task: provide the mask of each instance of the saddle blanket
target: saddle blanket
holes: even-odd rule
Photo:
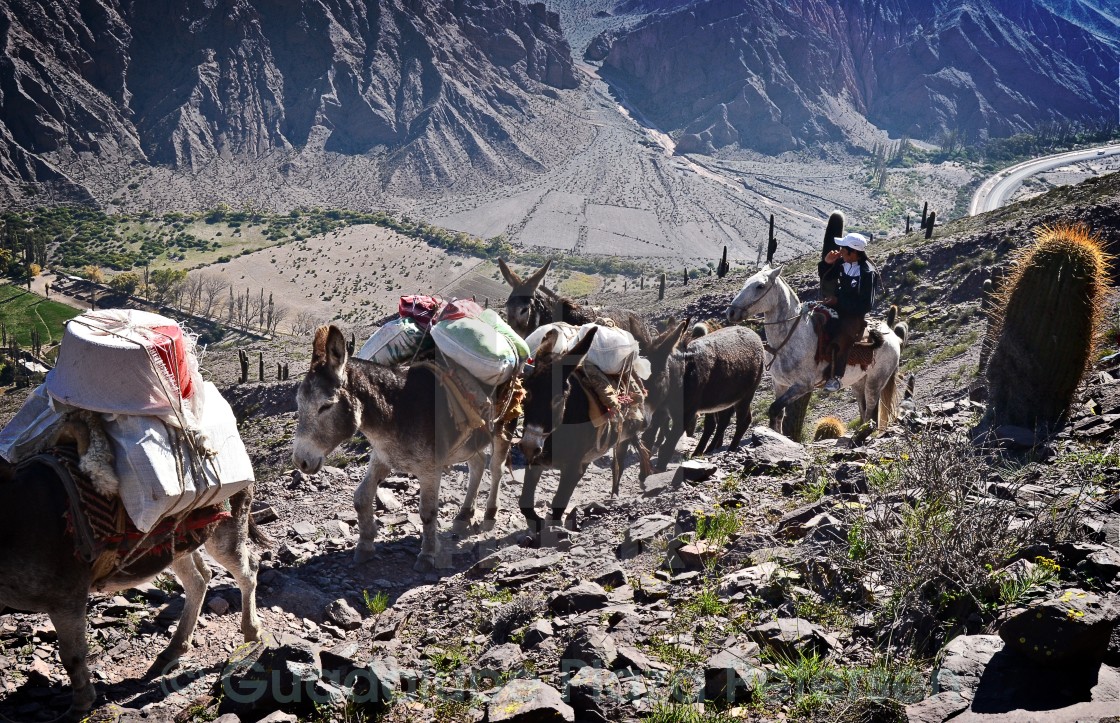
[[[811,311],[812,319],[817,336],[817,345],[815,359],[817,363],[828,363],[832,362],[829,347],[832,340],[827,333],[827,325],[830,319],[837,318],[835,310],[821,304],[815,304]],[[858,365],[864,371],[873,363],[875,350],[878,346],[870,336],[871,322],[865,329],[863,337],[860,341],[853,344],[849,352],[848,365]]]

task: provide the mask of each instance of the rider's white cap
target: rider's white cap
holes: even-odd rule
[[[842,238],[838,237],[835,240],[838,246],[843,246],[858,251],[862,251],[866,248],[868,241],[867,237],[858,233],[849,233]]]

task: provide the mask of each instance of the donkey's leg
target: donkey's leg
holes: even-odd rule
[[[420,572],[425,572],[435,569],[440,546],[438,534],[439,488],[443,467],[435,466],[419,475],[420,491],[419,512],[422,525],[421,551],[413,569]]]
[[[189,554],[178,557],[171,563],[171,568],[184,589],[185,602],[175,633],[165,649],[158,655],[156,664],[164,668],[177,660],[190,649],[194,631],[210,579],[213,575],[197,550]]]
[[[519,507],[526,520],[530,534],[540,531],[543,520],[535,511],[535,493],[544,468],[538,465],[530,465],[525,468],[523,485],[519,500]]]
[[[715,427],[711,442],[705,451],[708,454],[714,453],[722,444],[728,426],[729,426],[734,409],[730,407],[707,417],[711,418],[714,417]],[[709,432],[708,422],[706,419],[705,424],[705,434]],[[702,445],[697,447],[702,448]]]
[[[552,502],[551,519],[556,524],[563,524],[564,514],[573,495],[575,487],[586,471],[588,464],[566,464],[560,468],[560,479],[557,490]],[[574,526],[574,519],[569,518],[569,523]]]
[[[494,436],[490,461],[490,488],[487,500],[482,526],[482,531],[489,532],[495,528],[505,463],[508,458],[511,444],[508,437],[499,430]]]
[[[666,433],[663,441],[658,451],[655,467],[660,471],[664,471],[673,454],[675,453],[676,446],[685,431],[685,419],[683,413],[679,418],[675,413],[672,417],[672,426]]]
[[[389,474],[390,468],[372,456],[366,475],[355,491],[354,496],[354,506],[357,514],[359,527],[359,540],[355,550],[355,563],[363,563],[373,558],[375,548],[375,539],[377,531],[376,506],[377,490],[382,479]]]
[[[73,601],[66,607],[49,612],[49,617],[57,632],[60,659],[70,678],[72,691],[72,710],[77,720],[94,705],[97,695],[91,680],[87,660],[88,651],[87,638],[87,595],[81,595],[78,600]]]
[[[738,448],[746,431],[751,428],[753,415],[751,408],[753,400],[753,395],[740,400],[734,407],[735,417],[735,428],[729,449],[733,450]]]
[[[461,537],[469,536],[474,515],[477,492],[486,466],[485,453],[479,452],[468,459],[468,484],[462,505],[453,523],[453,533]]]
[[[238,518],[235,511],[234,518],[220,524],[205,546],[210,555],[233,576],[240,590],[242,605],[241,631],[246,642],[258,640],[261,632],[261,625],[257,610],[256,598],[257,576],[259,565],[259,557],[248,543],[248,511],[246,508],[244,517]]]

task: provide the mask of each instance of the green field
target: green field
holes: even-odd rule
[[[58,344],[61,339],[64,323],[68,320],[80,314],[80,310],[48,300],[15,285],[5,283],[0,285],[0,321],[4,326],[9,337],[14,336],[22,347],[27,348],[31,346],[31,331],[36,328],[40,333],[44,347]]]

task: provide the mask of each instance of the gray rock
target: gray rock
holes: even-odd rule
[[[625,559],[635,556],[652,547],[653,541],[665,535],[673,530],[676,523],[674,519],[665,515],[655,514],[642,517],[635,521],[627,531],[624,540],[619,547],[618,554],[620,558]]]
[[[531,650],[539,646],[540,644],[554,636],[554,630],[552,625],[549,621],[541,619],[533,622],[526,629],[522,644],[522,648],[526,650]]]
[[[800,618],[782,618],[752,628],[747,631],[748,637],[760,646],[788,659],[796,659],[798,655],[814,655],[825,656],[830,652],[840,648],[838,641],[814,623]]]
[[[402,504],[397,498],[394,492],[382,486],[379,486],[376,493],[377,503],[377,508],[389,512],[396,512],[402,508]]]
[[[295,576],[275,575],[269,583],[274,588],[270,594],[259,596],[259,605],[271,607],[275,606],[293,614],[299,618],[308,618],[319,624],[324,621],[324,613],[331,600],[320,588],[306,583]]]
[[[679,480],[675,470],[651,474],[647,477],[642,484],[643,492],[643,497],[648,498],[655,497],[668,492],[675,486]]]
[[[235,714],[225,714],[215,719],[214,723],[241,723],[240,718]]]
[[[676,472],[683,480],[699,482],[708,480],[714,476],[718,471],[718,467],[710,462],[704,460],[694,459],[683,461]]]
[[[298,723],[298,716],[281,711],[276,711],[261,719],[256,723]]]
[[[1120,618],[1120,603],[1115,599],[1071,588],[1039,605],[1035,605],[1008,619],[1000,628],[999,635],[1010,649],[1039,664],[1050,666],[1063,666],[1069,663],[1099,665],[1104,657],[1112,630]]]
[[[354,630],[362,626],[362,616],[344,599],[341,598],[332,602],[326,607],[325,614],[326,620],[332,624],[346,631]]]
[[[230,608],[230,602],[220,595],[212,595],[207,601],[207,609],[212,613],[219,616],[227,613]]]
[[[301,520],[292,524],[291,528],[294,535],[302,541],[307,542],[315,540],[319,533],[317,526],[313,523]]]
[[[799,507],[786,513],[780,518],[775,527],[775,534],[779,537],[787,539],[798,539],[804,536],[806,532],[806,524],[832,507],[832,501],[822,499]]]
[[[519,561],[506,563],[500,566],[498,574],[501,579],[515,578],[522,578],[528,576],[541,574],[563,563],[565,559],[564,555],[560,553],[552,553],[541,556],[528,558]]]
[[[753,664],[746,650],[739,648],[728,648],[711,657],[705,665],[705,699],[711,701],[723,701],[729,703],[747,702],[766,680],[766,672]],[[754,653],[759,649],[755,647]]]
[[[311,710],[317,704],[325,703],[316,688],[323,671],[319,649],[308,641],[288,635],[282,635],[277,638],[266,636],[265,640],[241,647],[227,663],[215,685],[214,695],[221,698],[219,713],[271,712],[283,707],[288,710]]]
[[[492,647],[482,654],[477,661],[477,668],[495,671],[502,673],[512,671],[524,664],[525,656],[518,645],[511,643],[508,643]]]
[[[935,695],[939,693],[955,693],[964,704],[962,708],[967,707],[974,696],[985,668],[994,655],[1003,649],[1004,643],[998,635],[976,635],[974,636],[960,636],[954,639],[946,646],[940,663],[933,673],[932,691]]]
[[[600,667],[610,669],[614,668],[618,655],[618,648],[616,642],[610,634],[596,627],[590,627],[577,633],[562,653],[560,664],[562,674],[585,666]]]
[[[608,721],[608,715],[622,703],[622,690],[619,679],[612,671],[586,666],[579,669],[568,681],[566,699],[580,715],[581,720],[596,721]]]
[[[565,702],[559,692],[539,680],[516,679],[506,684],[489,702],[487,709],[489,723],[575,723],[575,710]]]
[[[561,615],[585,612],[599,609],[607,605],[608,594],[601,586],[588,580],[584,580],[565,590],[557,592],[550,596],[548,604],[554,612]]]
[[[609,587],[613,589],[620,588],[627,585],[627,577],[625,572],[620,565],[614,562],[610,562],[589,579],[605,588]]]
[[[768,470],[788,470],[806,467],[808,460],[808,454],[804,446],[766,427],[759,426],[752,429],[749,437],[744,439],[744,443],[741,449],[744,453],[744,469],[749,472]]]

